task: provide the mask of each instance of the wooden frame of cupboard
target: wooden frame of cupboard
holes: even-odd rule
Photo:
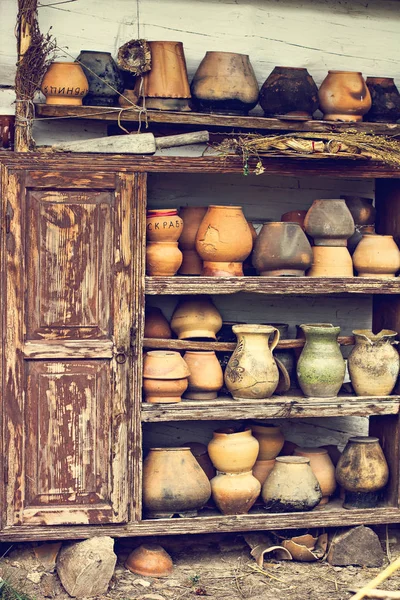
[[[1,363],[2,403],[0,415],[2,425],[0,470],[2,476],[0,541],[76,539],[99,535],[123,536],[198,533],[400,522],[400,427],[399,418],[400,396],[377,398],[340,397],[326,402],[291,396],[253,402],[239,402],[224,398],[209,405],[187,401],[174,406],[141,405],[142,348],[197,348],[196,342],[143,340],[145,296],[189,293],[232,294],[242,291],[265,294],[306,295],[373,294],[373,326],[400,330],[400,279],[291,279],[250,277],[240,278],[145,277],[146,173],[242,173],[243,165],[238,157],[219,158],[134,157],[29,153],[1,156]],[[225,516],[215,513],[190,519],[142,520],[141,499],[141,422],[287,417],[344,416],[349,415],[370,416],[370,433],[379,436],[392,472],[383,505],[375,509],[347,511],[335,503],[309,513],[271,514],[260,511],[242,516]],[[53,431],[64,412],[47,413],[46,398],[56,398],[50,384],[40,394],[38,381],[50,380],[60,362],[68,366],[56,377],[61,380],[65,372],[73,378],[77,364],[89,382],[96,380],[86,365],[105,363],[106,372],[101,391],[93,384],[93,399],[85,406],[95,428],[90,438],[96,447],[93,472],[74,478],[87,484],[87,489],[54,488],[63,476],[52,471],[51,449],[60,465],[69,452],[49,442],[71,443],[70,436],[50,438],[48,423],[53,417]],[[271,174],[347,178],[376,178],[377,230],[400,238],[400,172],[369,161],[265,158],[263,178]],[[68,297],[77,305],[75,293],[65,284],[80,277],[90,263],[95,283],[111,301],[105,309],[95,294],[90,295],[91,323],[65,327],[65,319],[73,323]],[[43,276],[58,272],[59,264],[51,258],[59,251],[70,251],[77,239],[85,244],[85,260],[63,264],[73,279],[51,282]],[[61,401],[73,405],[79,384],[64,385]],[[210,348],[231,350],[233,345],[209,343]],[[300,340],[285,340],[281,347],[297,347]],[[341,338],[343,344],[353,343],[351,338]],[[63,228],[75,234],[60,235]]]

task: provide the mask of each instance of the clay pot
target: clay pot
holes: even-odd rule
[[[385,396],[391,394],[396,383],[399,372],[400,363],[398,351],[392,346],[397,336],[397,332],[392,330],[383,330],[376,334],[369,330],[354,330],[353,334],[355,337],[355,345],[348,358],[348,367],[353,388],[358,396]]]
[[[252,472],[254,477],[259,481],[262,486],[273,469],[275,464],[275,458],[270,460],[257,460],[253,468]]]
[[[77,106],[82,105],[82,99],[87,95],[89,86],[88,81],[80,65],[73,62],[52,62],[48,68],[43,78],[41,85],[41,90],[46,98],[46,104],[53,105],[66,105]]]
[[[253,255],[253,265],[257,270],[261,276],[304,276],[307,269],[311,266],[312,260],[312,250],[305,234],[301,227],[298,223],[280,222],[270,222],[264,224],[256,240]]]
[[[159,209],[155,210],[148,210],[146,220],[146,238],[147,242],[177,242],[179,239],[183,231],[183,221],[176,209]]]
[[[242,262],[249,256],[253,246],[252,234],[241,207],[235,206],[222,206],[210,205],[199,227],[196,238],[196,249],[200,257],[204,261],[202,275],[207,276],[243,276]]]
[[[284,444],[284,436],[279,426],[273,425],[267,425],[252,423],[251,427],[253,435],[259,442],[259,453],[256,461],[269,461],[276,458],[280,452]]]
[[[206,445],[198,442],[187,442],[183,444],[182,443],[182,447],[189,447],[192,453],[196,460],[207,476],[210,481],[216,475],[216,471],[214,467],[208,454]]]
[[[183,358],[187,364],[190,371],[188,388],[184,397],[193,400],[212,400],[217,398],[219,390],[223,387],[223,375],[221,367],[214,351],[186,351]]]
[[[376,235],[375,229],[375,225],[370,225],[360,226],[356,225],[354,234],[347,240],[347,247],[349,251],[350,255],[353,255],[359,243],[364,235]]]
[[[306,341],[297,364],[297,376],[299,384],[304,394],[309,397],[324,398],[336,397],[343,383],[345,372],[345,363],[341,353],[337,338],[340,332],[340,327],[336,327],[330,324],[320,323],[322,324],[304,324],[300,326],[304,332],[306,337]]]
[[[215,468],[219,471],[225,473],[238,473],[247,472],[251,470],[255,463],[259,452],[259,443],[253,435],[250,428],[246,428],[245,431],[237,432],[226,432],[222,430],[217,430],[213,432],[213,438],[208,445],[208,453]]]
[[[264,111],[265,117],[276,117],[286,119],[306,118],[311,119],[313,114],[318,108],[318,89],[313,79],[305,68],[275,67],[262,86],[260,92],[259,102]]]
[[[202,508],[211,497],[211,488],[209,480],[197,462],[189,448],[151,448],[143,464],[143,505],[147,518],[168,518],[176,514],[183,516],[197,516],[197,510]]]
[[[150,351],[145,354],[143,362],[143,389],[146,402],[153,403],[171,403],[180,402],[182,395],[188,387],[188,382],[189,370],[186,363],[178,352],[168,351]]]
[[[181,207],[179,213],[183,220],[183,230],[179,240],[179,247],[183,254],[183,261],[179,271],[180,275],[201,275],[203,267],[203,263],[196,250],[196,237],[198,229],[207,211],[207,207]]]
[[[143,544],[130,553],[125,563],[125,567],[130,571],[139,575],[151,577],[166,577],[172,574],[173,570],[173,566],[172,559],[162,546],[155,544]]]
[[[232,328],[237,337],[237,345],[227,365],[224,376],[226,387],[235,399],[258,399],[270,397],[276,389],[279,381],[279,372],[272,353],[280,338],[279,332],[276,328],[266,325],[236,325]],[[273,333],[272,341],[269,339]]]
[[[352,216],[343,199],[314,200],[314,201],[305,218],[305,230],[313,239],[315,246],[323,246],[346,247],[348,238],[354,233],[354,221]]]
[[[358,226],[372,225],[375,224],[376,213],[376,209],[373,205],[373,199],[364,197],[356,196],[352,196],[342,195],[340,199],[344,199],[347,206],[353,218],[355,225]]]
[[[202,112],[237,115],[247,115],[250,110],[255,107],[258,101],[259,87],[248,55],[226,52],[208,51],[198,67],[191,84],[191,91],[196,109]]]
[[[305,218],[308,211],[306,210],[299,210],[297,211],[290,211],[285,213],[281,215],[281,221],[284,222],[298,223],[304,231],[305,230],[304,223]]]
[[[353,263],[348,249],[344,247],[320,246],[312,246],[313,260],[311,268],[307,273],[307,276],[314,277],[353,277]]]
[[[109,52],[105,52],[82,50],[76,60],[82,67],[89,84],[89,91],[83,102],[84,105],[99,106],[112,106],[118,104],[118,93],[122,93],[124,88],[124,83],[122,75]]]
[[[148,306],[146,305],[145,314],[144,338],[169,339],[172,337],[172,332],[169,324],[167,320],[163,314],[160,308]]]
[[[328,74],[321,85],[318,92],[320,108],[323,113],[324,120],[353,122],[362,121],[363,117],[371,108],[371,95],[360,72],[336,71],[328,71]]]
[[[336,469],[336,477],[338,484],[344,488],[345,492],[345,499],[343,507],[348,509],[369,508],[373,508],[376,506],[379,496],[378,492],[387,484],[389,477],[389,469],[378,438],[374,437],[364,437],[360,436],[349,439],[338,462]]]
[[[319,483],[311,469],[309,459],[305,457],[293,456],[282,456],[276,458],[275,466],[263,485],[261,494],[265,504],[265,508],[271,512],[275,513],[305,511],[311,510],[318,505],[322,497],[322,494]]]
[[[251,471],[239,473],[218,473],[211,481],[212,496],[219,510],[226,515],[235,515],[246,514],[254,504],[260,493],[261,489],[261,485],[257,478],[254,477]]]
[[[303,456],[309,458],[311,468],[320,485],[322,494],[322,498],[319,505],[322,506],[328,503],[330,497],[334,494],[336,487],[335,468],[331,460],[327,449],[321,448],[317,448],[297,447],[294,451],[294,456]]]
[[[146,247],[146,275],[163,277],[174,276],[177,272],[182,262],[182,253],[178,247],[178,242],[149,242]]]
[[[395,123],[400,117],[400,95],[393,78],[381,77],[367,77],[366,84],[371,96],[372,104],[370,111],[366,114],[365,121],[378,122]]]
[[[3,149],[12,151],[14,150],[15,130],[15,115],[0,115],[0,149]]]
[[[171,324],[172,329],[179,339],[188,339],[203,338],[216,340],[216,334],[220,329],[222,325],[222,317],[212,302],[210,298],[206,296],[199,295],[197,296],[184,298],[178,305],[173,314]]]
[[[358,245],[353,255],[353,263],[359,277],[389,278],[393,278],[400,269],[400,255],[399,248],[391,235],[374,235],[370,234],[364,236]]]

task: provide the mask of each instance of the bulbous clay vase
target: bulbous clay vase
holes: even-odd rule
[[[397,332],[392,330],[383,330],[376,334],[369,330],[354,330],[353,334],[355,337],[355,345],[348,358],[348,367],[353,388],[358,396],[385,396],[391,394],[396,383],[399,372],[400,361],[398,351],[392,346],[397,336]]]
[[[297,376],[299,384],[304,394],[309,397],[323,398],[336,397],[343,383],[345,372],[345,363],[341,353],[337,338],[340,332],[340,327],[336,327],[330,324],[321,323],[323,324],[303,324],[300,328],[304,331],[306,338],[306,342],[297,364]]]
[[[207,476],[210,481],[216,475],[216,471],[214,467],[208,454],[207,447],[206,445],[198,442],[187,442],[183,444],[182,443],[182,447],[189,447],[192,453],[196,460]]]
[[[146,273],[150,276],[157,276],[161,277],[174,276],[177,272],[182,262],[182,253],[178,247],[178,242],[149,242],[146,247]]]
[[[88,81],[80,65],[72,62],[52,62],[48,68],[43,78],[41,85],[41,90],[46,98],[46,104],[53,105],[66,105],[77,106],[82,105],[82,99],[87,95],[89,86]]]
[[[146,402],[155,403],[171,403],[180,402],[182,395],[188,387],[188,377],[190,373],[186,363],[178,352],[166,351],[150,351],[144,356],[143,365],[143,389]]]
[[[151,577],[166,577],[172,574],[173,570],[173,563],[171,558],[161,545],[153,544],[143,544],[130,553],[125,563],[125,567],[130,571],[136,574]]]
[[[376,210],[373,204],[373,199],[364,197],[356,196],[342,195],[340,199],[344,199],[347,206],[353,218],[355,225],[357,226],[374,225],[376,216]]]
[[[275,513],[305,511],[311,510],[317,506],[322,498],[322,494],[320,486],[310,467],[310,461],[307,457],[291,456],[282,456],[276,458],[275,466],[267,478],[262,488],[261,494],[267,510]]]
[[[313,238],[314,246],[331,246],[338,247],[342,246],[346,247],[348,238],[354,233],[354,221],[352,216],[343,199],[314,200],[314,201],[305,218],[305,229],[307,234]]]
[[[217,398],[219,390],[223,387],[223,375],[221,367],[214,351],[186,351],[183,357],[190,371],[188,388],[184,397],[193,400],[212,400]]]
[[[260,494],[261,489],[261,485],[257,478],[254,477],[251,471],[239,473],[218,473],[211,481],[212,496],[218,508],[223,514],[230,515],[235,515],[246,514],[251,508]]]
[[[313,79],[305,68],[279,67],[275,67],[262,86],[260,92],[259,102],[264,111],[265,117],[279,117],[288,119],[305,118],[312,119],[312,115],[318,108],[318,89]]]
[[[191,84],[191,89],[193,100],[196,110],[218,114],[247,115],[250,110],[255,107],[258,101],[259,88],[257,80],[248,55],[226,52],[208,51],[198,67]]]
[[[365,437],[362,436],[350,438],[338,462],[336,469],[336,480],[345,490],[345,499],[343,507],[349,509],[356,508],[373,508],[376,506],[379,496],[378,492],[387,484],[389,477],[389,469],[378,438],[374,437]]]
[[[82,50],[76,60],[82,67],[89,84],[89,91],[84,100],[84,105],[99,106],[112,106],[118,103],[118,94],[122,92],[124,88],[124,83],[122,75],[117,65],[109,52],[105,52]]]
[[[178,305],[173,314],[171,324],[172,329],[179,339],[188,339],[203,338],[216,340],[216,333],[221,329],[222,323],[222,317],[208,296],[197,296],[184,298]]]
[[[281,215],[281,221],[284,222],[298,223],[302,228],[304,232],[305,227],[304,226],[304,222],[306,215],[308,211],[306,210],[299,210],[297,211],[290,211],[285,213]]]
[[[376,122],[395,123],[400,117],[400,95],[393,78],[381,77],[367,77],[366,82],[367,87],[371,95],[372,105],[370,110],[365,117],[365,121]]]
[[[143,504],[145,512],[148,518],[168,518],[176,514],[183,516],[196,516],[198,510],[204,506],[211,496],[211,488],[209,480],[197,462],[189,448],[151,448],[143,464]]]
[[[400,268],[400,252],[398,247],[392,236],[388,235],[374,235],[370,234],[364,236],[357,246],[353,256],[353,263],[359,277],[390,278],[395,277]]]
[[[226,386],[235,399],[258,399],[270,397],[276,389],[279,381],[279,372],[272,353],[279,341],[280,337],[279,331],[274,327],[266,325],[235,325],[232,329],[237,336],[238,342],[225,370],[224,378]],[[270,341],[271,334],[273,339]]]
[[[196,237],[198,229],[208,209],[207,207],[181,207],[179,213],[183,221],[183,230],[179,240],[179,247],[183,254],[183,262],[178,272],[182,275],[201,275],[203,267],[203,262],[196,250]]]
[[[294,456],[303,456],[309,458],[311,468],[320,485],[322,494],[322,498],[319,505],[322,506],[328,503],[330,496],[332,496],[336,489],[335,468],[326,449],[322,448],[317,448],[297,447],[294,451]]]
[[[309,242],[302,228],[298,223],[280,222],[270,222],[264,224],[257,238],[253,252],[253,265],[261,276],[304,276],[306,270],[308,270],[312,262],[312,250]]]
[[[254,477],[260,482],[261,486],[263,485],[269,475],[272,471],[275,465],[275,458],[270,460],[257,460],[253,468],[252,472]]]
[[[353,277],[353,262],[349,250],[345,247],[319,246],[312,246],[313,258],[311,269],[307,272],[307,276],[314,277]]]
[[[243,276],[242,262],[249,256],[253,246],[253,237],[249,226],[243,214],[242,208],[237,206],[222,206],[210,205],[199,227],[196,238],[196,249],[200,257],[204,261],[202,275],[207,276]]]
[[[148,210],[146,218],[146,238],[147,242],[178,242],[183,231],[183,221],[176,209],[160,209],[158,210]]]
[[[169,324],[167,320],[160,309],[156,307],[146,306],[145,313],[145,317],[144,338],[170,339],[172,336],[172,332]]]
[[[251,471],[256,461],[259,450],[259,443],[252,435],[252,430],[248,427],[245,431],[228,433],[221,430],[214,431],[212,440],[208,443],[208,453],[215,468],[219,471],[225,473],[238,473]]]
[[[363,117],[371,108],[371,95],[360,72],[337,71],[328,71],[328,74],[321,85],[318,92],[320,108],[323,113],[324,120],[353,122],[362,121]]]
[[[259,441],[259,453],[256,461],[265,461],[275,459],[280,452],[284,444],[284,436],[279,426],[273,425],[265,425],[257,423],[251,423],[252,434]]]

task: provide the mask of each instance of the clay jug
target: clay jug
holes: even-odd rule
[[[259,423],[251,423],[251,427],[253,435],[259,442],[259,453],[256,461],[265,461],[275,459],[280,452],[284,444],[284,436],[279,426]]]
[[[396,383],[399,372],[400,361],[398,351],[392,346],[397,336],[397,332],[392,330],[382,330],[375,335],[371,330],[354,330],[353,334],[355,337],[355,345],[348,358],[348,367],[353,388],[358,396],[385,396],[391,394]]]
[[[190,339],[203,338],[216,340],[216,333],[222,328],[222,317],[208,296],[197,295],[197,296],[184,298],[178,305],[173,314],[171,324],[172,329],[179,339]]]
[[[246,514],[251,508],[260,494],[261,489],[261,485],[257,478],[253,476],[252,471],[238,473],[223,473],[219,472],[211,481],[212,496],[218,508],[222,514],[229,515],[235,515]]]
[[[336,480],[345,490],[345,499],[343,507],[349,509],[356,508],[374,508],[378,502],[379,496],[379,491],[387,484],[389,476],[389,469],[378,438],[374,437],[366,437],[360,436],[350,438],[338,462],[336,469]]]
[[[381,77],[367,77],[366,82],[367,87],[371,95],[372,105],[370,110],[366,115],[365,120],[371,122],[395,123],[400,117],[400,95],[393,78]]]
[[[237,345],[227,365],[224,376],[226,387],[235,399],[258,399],[271,397],[276,389],[279,381],[279,372],[272,353],[279,341],[280,337],[279,331],[274,327],[267,325],[236,325],[232,328],[237,337]]]
[[[314,277],[353,277],[353,263],[348,248],[344,247],[320,246],[313,246],[312,249],[313,254],[312,265],[310,269],[307,273],[307,276]]]
[[[322,324],[304,324],[300,327],[305,332],[306,342],[297,364],[297,376],[299,384],[304,394],[309,397],[324,398],[336,397],[343,383],[345,372],[345,363],[341,353],[337,339],[340,332],[340,327],[336,327],[330,324],[320,323]]]
[[[196,460],[203,470],[207,476],[210,481],[216,475],[216,471],[214,467],[208,454],[207,447],[206,445],[198,442],[187,442],[183,444],[182,443],[182,447],[189,447],[192,453]]]
[[[160,308],[148,306],[146,306],[145,313],[145,319],[144,336],[145,338],[168,339],[172,338],[172,332],[169,324],[167,320],[163,314]]]
[[[319,199],[314,201],[311,207],[308,211],[304,222],[306,233],[313,238],[314,246],[342,246],[346,247],[348,238],[354,233],[354,221],[352,216],[343,199]]]
[[[399,248],[391,235],[374,235],[370,234],[364,236],[357,246],[353,256],[353,263],[359,277],[388,278],[393,278],[400,269],[400,255]]]
[[[207,211],[208,207],[181,207],[179,213],[183,221],[183,230],[179,240],[179,247],[183,254],[183,261],[178,274],[185,275],[201,275],[203,267],[203,263],[196,250],[196,237],[198,229]]]
[[[252,435],[251,428],[246,428],[244,431],[236,432],[233,429],[230,433],[223,430],[217,430],[213,432],[213,437],[208,446],[208,453],[213,464],[217,470],[226,473],[237,473],[250,471],[256,462],[259,450],[259,443]]]
[[[167,277],[174,276],[177,272],[182,262],[182,253],[178,247],[178,242],[149,242],[146,247],[146,273],[150,276]]]
[[[243,214],[242,208],[237,206],[222,206],[210,205],[199,227],[196,238],[196,249],[200,257],[204,261],[202,275],[207,276],[243,276],[242,262],[249,256],[253,246],[253,240],[250,228]]]
[[[188,388],[185,394],[185,398],[192,400],[212,400],[217,398],[219,390],[223,387],[223,376],[222,369],[214,351],[186,351],[183,357],[190,371]]]
[[[253,265],[261,276],[304,276],[307,269],[311,266],[312,258],[312,250],[309,242],[302,228],[298,223],[282,222],[270,222],[264,224],[256,240],[252,258]]]
[[[178,352],[168,351],[150,351],[145,354],[143,362],[143,389],[146,402],[155,403],[173,403],[181,401],[181,397],[188,386],[188,377],[190,373],[186,363]]]
[[[41,85],[41,90],[46,98],[46,104],[55,105],[66,105],[77,106],[82,105],[82,99],[88,94],[88,81],[80,65],[73,62],[52,62],[48,68],[43,78]]]
[[[324,113],[323,120],[355,122],[363,120],[363,116],[371,109],[371,95],[360,72],[338,71],[331,70],[320,86],[318,94],[321,111]]]
[[[270,460],[257,460],[253,468],[252,472],[254,477],[259,481],[262,486],[273,469],[275,464],[275,458]]]
[[[309,458],[311,468],[320,485],[322,494],[322,498],[319,505],[322,506],[328,503],[330,497],[334,494],[336,488],[335,469],[327,449],[319,448],[297,447],[294,451],[294,456],[303,456]]]
[[[148,518],[168,518],[176,514],[183,516],[196,516],[198,510],[204,506],[211,496],[211,488],[209,480],[197,462],[189,448],[151,448],[143,464],[143,505],[145,513]]]
[[[146,220],[146,238],[147,242],[178,242],[183,231],[183,221],[176,209],[158,209],[156,210],[148,210]]]
[[[265,504],[265,508],[271,512],[277,513],[284,512],[294,512],[311,510],[318,505],[322,497],[321,489],[317,479],[311,469],[309,459],[305,457],[293,456],[282,456],[276,458],[275,466],[267,478],[262,488],[261,494]]]
[[[313,79],[305,68],[281,67],[279,66],[274,68],[262,86],[259,101],[266,117],[274,117],[286,119],[312,119],[312,115],[318,108],[318,89]]]

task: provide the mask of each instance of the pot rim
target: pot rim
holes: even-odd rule
[[[297,326],[301,328],[305,327],[309,327],[322,328],[329,330],[332,330],[337,328],[340,329],[340,327],[332,324],[326,323],[304,323]]]
[[[328,450],[323,448],[317,447],[306,447],[308,446],[300,447],[299,446],[294,449],[295,454],[297,452],[302,452],[306,453],[311,454],[314,456],[321,455],[326,455],[328,454]],[[299,456],[303,456],[303,454],[299,454]]]
[[[263,224],[263,227],[270,225],[295,225],[299,227],[301,227],[301,226],[298,222],[294,221],[268,221]]]
[[[368,80],[383,80],[390,81],[394,82],[394,78],[393,77],[377,76],[367,76],[366,78],[366,82],[368,82]]]
[[[275,330],[277,330],[277,328],[271,325],[251,324],[240,324],[232,326],[232,331],[235,333],[271,333]]]
[[[278,65],[273,68],[275,69],[283,69],[297,71],[307,71],[307,68],[303,67],[296,67],[282,66]]]
[[[208,206],[208,209],[213,208],[233,209],[238,209],[243,210],[243,208],[242,206],[232,205],[218,205],[212,204]]]
[[[176,357],[178,355],[181,357],[180,353],[176,351],[170,350],[151,350],[147,352],[146,351],[146,355],[154,356],[159,357],[167,355],[171,355]]]
[[[359,443],[379,443],[379,439],[378,437],[370,436],[355,436],[349,438],[348,442]]]
[[[53,65],[72,65],[82,68],[80,64],[78,62],[74,61],[54,61],[49,65],[48,69],[49,68]]]
[[[111,52],[95,50],[90,50],[82,49],[81,51],[80,49],[80,54],[84,52],[86,53],[103,54],[110,55],[111,57]]]
[[[184,357],[186,354],[201,355],[215,355],[215,351],[211,350],[187,350],[186,349]]]
[[[310,464],[310,460],[308,457],[298,456],[279,456],[275,458],[276,463],[277,462],[287,464]]]
[[[221,431],[222,428],[213,431],[213,435],[223,436],[244,435],[248,435],[252,436],[252,431],[251,427],[247,427],[249,428],[245,428],[243,431],[239,431],[227,432]]]
[[[384,340],[385,337],[396,337],[398,334],[395,330],[383,329],[374,335],[373,331],[370,329],[357,329],[352,331],[353,335],[357,336],[361,336],[374,341]]]
[[[164,447],[166,448],[158,447],[150,448],[149,447],[149,451],[157,451],[155,452],[162,451],[187,451],[191,452],[191,451],[190,447]]]
[[[393,236],[391,235],[384,235],[373,233],[375,234],[368,234],[368,236],[365,236],[367,238],[374,238],[372,237],[379,238],[389,238],[393,239]],[[363,235],[363,240],[364,238],[364,236]]]
[[[361,75],[362,77],[362,72],[351,71],[341,70],[328,70],[328,74],[352,74]]]
[[[148,215],[152,212],[154,217],[154,213],[159,214],[163,214],[167,213],[176,214],[178,213],[178,209],[172,208],[168,208],[170,209],[148,209],[146,212],[147,216]]]
[[[243,56],[249,58],[249,55],[247,54],[243,54],[235,52],[221,51],[206,51],[206,55],[204,56],[211,54],[231,55],[238,56]]]

